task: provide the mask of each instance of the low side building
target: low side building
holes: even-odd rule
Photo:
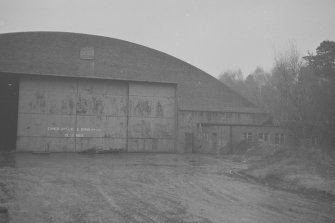
[[[4,125],[1,134],[2,149],[11,148],[21,151],[50,152],[78,152],[93,149],[99,149],[111,151],[144,152],[172,152],[176,153],[193,152],[215,153],[233,152],[233,146],[228,150],[226,145],[234,145],[244,137],[248,139],[250,131],[237,131],[237,126],[254,129],[260,133],[270,128],[275,129],[267,132],[272,135],[279,134],[273,126],[264,127],[270,117],[247,100],[210,75],[189,64],[162,52],[129,42],[111,38],[84,34],[57,32],[25,32],[0,34],[0,73],[2,105],[3,109],[0,120]],[[196,143],[204,138],[211,142],[211,149]],[[231,135],[230,127],[234,125],[235,130]],[[211,134],[206,139],[206,131]],[[229,144],[230,140],[237,141]]]

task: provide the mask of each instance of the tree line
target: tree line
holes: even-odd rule
[[[245,78],[240,70],[227,70],[219,75],[219,80],[223,82],[259,107],[272,114],[274,124],[286,127],[294,140],[293,143],[300,144],[304,144],[309,143],[318,144],[324,147],[331,147],[335,145],[335,41],[323,41],[316,49],[315,53],[308,52],[307,55],[301,56],[293,43],[285,50],[276,54],[274,60],[274,64],[270,72],[266,72],[262,67],[258,67],[250,74]]]

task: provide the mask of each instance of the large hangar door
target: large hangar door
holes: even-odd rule
[[[128,132],[128,151],[133,152],[174,152],[175,150],[175,86],[168,84],[138,83],[131,82],[129,85],[129,109]]]
[[[126,150],[127,124],[128,87],[128,83],[124,82],[112,81],[86,80],[79,80],[78,85],[77,112],[76,125],[76,151],[82,151],[92,149],[117,150]]]
[[[48,152],[60,152],[75,151],[75,140],[74,133],[76,122],[76,104],[77,82],[71,79],[51,78],[21,78],[20,83],[18,119],[17,150],[25,151]]]

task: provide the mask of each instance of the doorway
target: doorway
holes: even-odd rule
[[[16,146],[17,129],[18,109],[19,85],[19,78],[13,75],[0,74],[0,100],[1,104],[0,113],[0,152],[4,152],[14,150]]]
[[[193,133],[185,133],[185,148],[186,146],[185,150],[187,153],[191,153],[195,152],[193,150]]]
[[[218,142],[217,138],[217,134],[216,132],[212,132],[212,153],[216,154],[218,153],[217,150],[218,144],[217,140]]]

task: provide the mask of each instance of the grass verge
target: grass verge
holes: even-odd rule
[[[257,181],[273,187],[299,192],[313,194],[319,194],[335,200],[335,160],[331,153],[323,151],[319,148],[312,147],[308,148],[300,148],[284,147],[268,148],[265,146],[259,146],[259,145],[250,149],[243,155],[243,159],[248,165],[248,169],[240,171],[240,173]]]

